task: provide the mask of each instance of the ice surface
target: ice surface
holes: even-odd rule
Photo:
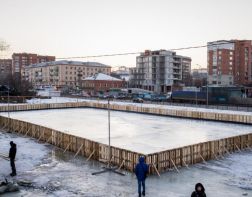
[[[176,118],[124,112],[111,111],[111,142],[113,146],[123,148],[141,153],[146,154],[193,144],[242,134],[251,133],[252,127],[247,125],[216,122],[196,120]],[[94,109],[88,108],[80,108],[78,109],[66,109],[44,110],[35,111],[13,112],[10,115],[11,118],[22,120],[45,126],[57,130],[103,143],[107,143],[108,133],[108,127],[107,110]],[[6,112],[1,114],[7,116]]]
[[[84,157],[73,158],[75,154],[67,153],[63,154],[61,150],[48,145],[36,144],[36,142],[27,138],[18,137],[14,135],[0,134],[1,151],[7,151],[10,140],[14,140],[19,147],[17,155],[19,162],[17,166],[18,170],[18,177],[13,178],[9,178],[9,181],[16,180],[28,180],[33,183],[33,187],[29,188],[21,188],[20,192],[4,195],[2,197],[18,197],[22,196],[31,197],[60,197],[64,196],[71,197],[128,197],[137,196],[137,184],[134,174],[126,174],[126,177],[111,173],[94,176],[90,173],[99,171],[101,166],[98,162],[92,161],[86,162]],[[162,173],[160,178],[156,176],[149,176],[146,182],[147,196],[152,197],[189,197],[194,188],[194,184],[198,182],[202,182],[206,189],[206,193],[208,197],[212,197],[221,196],[225,197],[252,196],[252,152],[248,150],[241,153],[235,153],[231,155],[227,155],[218,161],[208,161],[207,164],[197,164],[193,166],[189,166],[190,169],[184,168],[180,168],[180,173],[173,171]],[[10,169],[9,163],[0,158],[0,174],[8,174]],[[26,163],[32,164],[27,167]]]

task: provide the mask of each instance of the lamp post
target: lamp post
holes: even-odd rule
[[[110,115],[110,99],[108,98],[107,108],[108,112],[108,147],[109,151],[108,156],[109,156],[108,160],[108,164],[103,170],[96,172],[92,173],[92,175],[95,175],[104,173],[109,172],[113,172],[123,176],[126,175],[118,171],[116,171],[117,169],[117,167],[112,167],[111,164],[111,131],[110,124],[111,126]]]

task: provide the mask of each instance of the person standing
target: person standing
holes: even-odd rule
[[[11,146],[9,152],[10,163],[12,171],[13,172],[9,175],[13,176],[16,176],[16,173],[15,160],[17,148],[16,150],[16,144],[12,141],[11,140],[10,145]]]
[[[141,197],[141,195],[145,196],[145,179],[147,178],[148,170],[149,167],[148,166],[145,162],[145,161],[144,157],[139,157],[139,163],[137,164],[135,168],[135,172],[138,182],[138,189],[139,197]],[[141,194],[141,185],[143,187],[143,191]]]
[[[197,183],[195,186],[195,190],[191,195],[191,197],[206,197],[205,190],[204,186],[200,183]]]

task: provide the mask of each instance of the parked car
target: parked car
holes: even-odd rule
[[[133,98],[132,102],[133,101],[135,103],[143,103],[145,101],[143,99],[139,98]]]
[[[167,101],[167,97],[164,95],[153,95],[151,99],[151,101],[158,102],[163,102]]]

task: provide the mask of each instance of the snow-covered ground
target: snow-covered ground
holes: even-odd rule
[[[237,124],[216,122],[196,120],[176,118],[124,112],[111,111],[111,141],[112,145],[145,154],[151,153],[193,144],[222,138],[244,134],[252,132],[252,127],[248,125],[241,125]],[[57,130],[103,143],[107,143],[108,131],[108,126],[107,111],[105,110],[86,108],[73,109],[63,109],[45,110],[16,112],[11,112],[9,117],[30,122]],[[6,112],[1,114],[7,116]]]
[[[14,178],[9,178],[9,181],[13,180],[27,180],[32,182],[33,186],[29,188],[22,187],[20,192],[4,195],[2,197],[18,197],[22,196],[31,197],[43,197],[47,196],[52,197],[77,197],[81,196],[86,197],[131,197],[137,196],[137,184],[134,174],[127,174],[123,176],[111,173],[102,174],[94,176],[90,173],[101,170],[101,165],[93,161],[86,162],[82,157],[73,158],[73,154],[69,153],[63,154],[61,150],[56,149],[50,145],[36,144],[36,141],[30,139],[7,134],[0,133],[1,152],[7,152],[9,147],[9,141],[12,140],[17,143],[18,148],[17,157],[17,168],[18,176]],[[190,167],[190,169],[185,168],[181,168],[179,173],[172,171],[161,174],[161,177],[153,176],[148,177],[146,182],[147,190],[147,196],[152,197],[189,197],[194,188],[194,184],[198,182],[202,182],[206,189],[207,197],[213,197],[220,196],[227,197],[252,196],[252,152],[248,150],[241,153],[235,153],[217,161],[210,161],[205,164],[198,164]],[[7,175],[10,170],[8,162],[0,158],[0,175]]]

